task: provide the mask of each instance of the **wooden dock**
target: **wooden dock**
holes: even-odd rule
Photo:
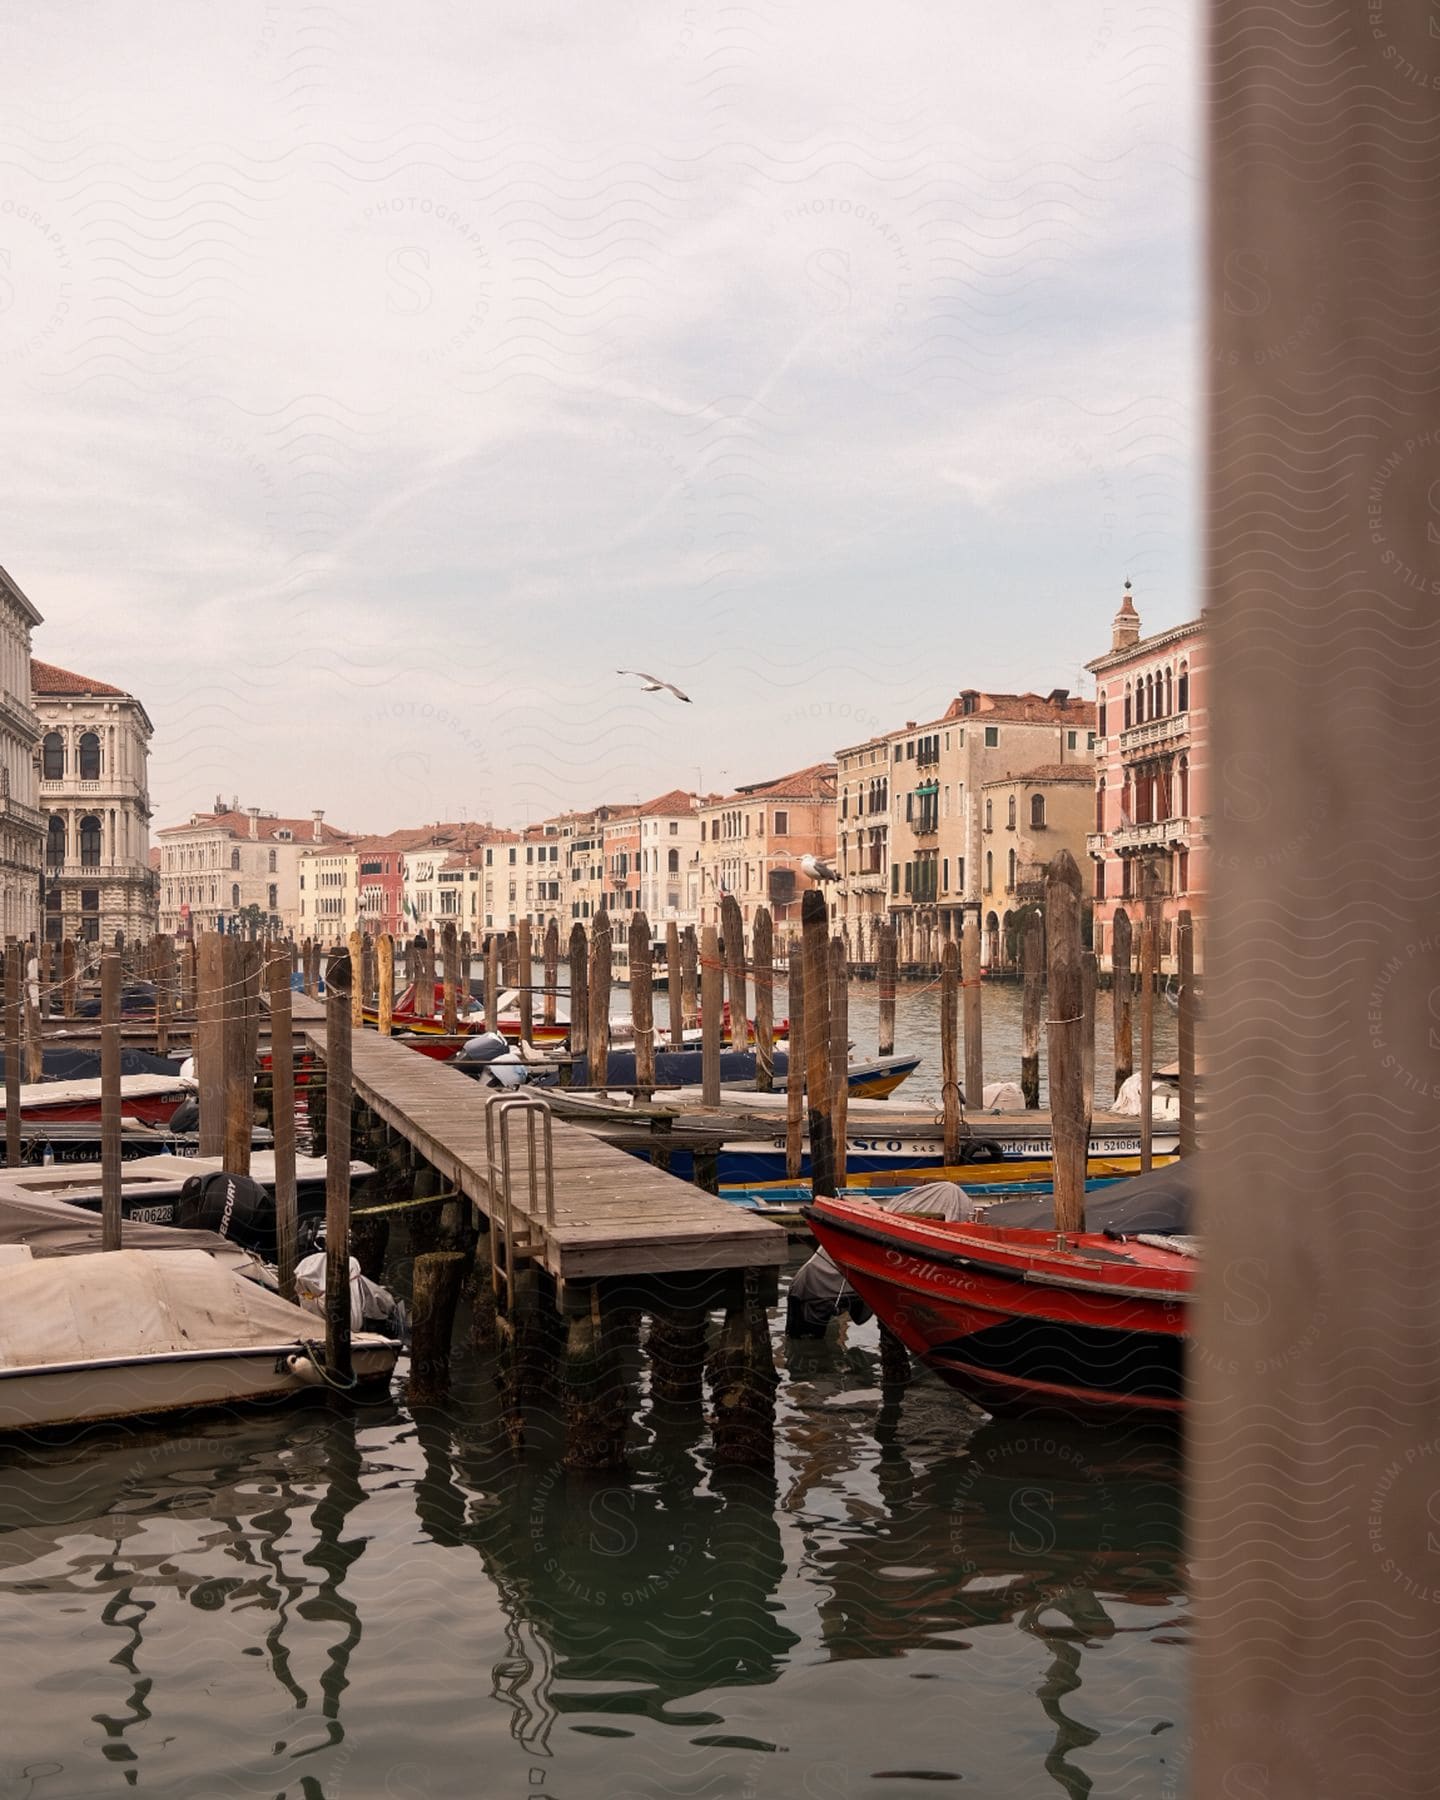
[[[600,1141],[592,1132],[556,1119],[552,1121],[555,1216],[552,1223],[530,1211],[523,1128],[513,1128],[513,1202],[517,1234],[542,1242],[535,1260],[560,1284],[617,1276],[682,1274],[687,1272],[779,1268],[788,1256],[786,1232]],[[493,1189],[488,1163],[486,1108],[508,1093],[481,1089],[472,1079],[373,1031],[360,1031],[352,1037],[352,1081],[356,1097],[492,1221],[502,1212],[502,1198]],[[306,1042],[323,1056],[325,1030],[307,1023]]]

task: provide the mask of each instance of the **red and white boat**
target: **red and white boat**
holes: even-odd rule
[[[856,1292],[903,1344],[949,1382],[990,1410],[1178,1414],[1184,1407],[1184,1352],[1188,1310],[1198,1270],[1196,1240],[1184,1234],[1191,1176],[1183,1163],[1123,1183],[1087,1203],[1087,1232],[1063,1238],[1038,1223],[1001,1222],[1044,1214],[1048,1200],[1001,1201],[980,1220],[962,1223],[904,1215],[855,1198],[819,1198],[805,1213],[815,1235]]]
[[[101,1118],[101,1083],[98,1078],[25,1084],[20,1089],[22,1123],[43,1126],[55,1122],[98,1122]],[[156,1124],[166,1123],[182,1101],[195,1091],[194,1080],[180,1076],[137,1074],[120,1077],[121,1117]],[[0,1088],[0,1119],[5,1115],[5,1095]]]
[[[415,983],[408,984],[396,997],[392,1011],[392,1026],[395,1035],[439,1040],[438,1048],[429,1048],[418,1043],[413,1046],[443,1060],[455,1054],[465,1037],[491,1028],[485,1021],[483,1010],[463,995],[458,1035],[444,1032],[444,983],[435,982],[432,1015],[424,1016],[417,1009],[418,989]],[[563,1045],[569,1033],[569,1019],[546,1023],[537,1016],[532,1023],[532,1043]],[[513,1008],[514,997],[502,994],[496,1030],[513,1042],[520,1037],[520,1018],[518,1008]],[[365,1026],[378,1028],[378,1010],[367,1006],[362,1010]]]

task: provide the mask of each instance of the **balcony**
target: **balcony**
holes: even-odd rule
[[[1167,820],[1132,824],[1118,829],[1110,834],[1110,845],[1115,851],[1139,850],[1164,847],[1176,843],[1188,842],[1192,835],[1192,821],[1184,817],[1173,817]]]
[[[1119,744],[1122,754],[1142,748],[1151,748],[1188,739],[1190,734],[1190,715],[1187,711],[1148,721],[1119,733]]]
[[[42,834],[47,824],[47,816],[38,810],[25,805],[10,795],[0,795],[0,818],[10,819],[22,827]]]

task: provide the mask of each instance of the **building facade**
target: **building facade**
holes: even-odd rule
[[[1045,768],[1075,768],[1080,783],[1092,781],[1096,736],[1095,706],[1058,688],[1047,694],[1000,694],[964,689],[940,717],[877,737],[840,751],[839,881],[834,897],[834,916],[855,961],[874,961],[877,925],[887,918],[896,929],[901,962],[936,962],[943,942],[960,934],[966,908],[980,912],[983,931],[989,911],[996,911],[996,939],[1004,938],[1004,872],[1008,867],[1008,847],[999,854],[1000,880],[987,891],[985,871],[997,868],[993,843],[987,865],[985,785]]]
[[[1094,790],[1093,768],[1088,760],[1037,767],[1020,776],[1007,776],[982,784],[981,944],[983,961],[988,968],[1018,967],[1020,922],[1027,908],[1043,906],[1046,868],[1061,849],[1068,850],[1081,870],[1085,869]]]
[[[56,945],[68,937],[109,944],[147,939],[158,928],[158,885],[150,865],[149,744],[153,729],[143,704],[121,688],[33,659],[31,669],[33,701],[40,728],[39,796],[45,813],[44,876],[44,933]]]
[[[160,930],[184,938],[215,930],[301,938],[312,934],[317,915],[307,908],[305,929],[301,928],[300,898],[303,890],[308,901],[316,897],[314,888],[301,889],[300,859],[306,850],[353,847],[353,835],[326,824],[322,810],[314,810],[308,819],[285,818],[253,806],[242,809],[236,799],[227,807],[217,796],[216,808],[158,832],[162,856],[160,876]]]
[[[5,937],[25,938],[39,932],[45,817],[40,808],[36,759],[41,726],[32,699],[31,645],[33,629],[43,622],[40,614],[6,572],[0,568],[0,927]]]
[[[1111,651],[1086,666],[1096,675],[1099,746],[1092,831],[1088,843],[1093,872],[1095,948],[1102,967],[1110,967],[1114,920],[1123,908],[1133,928],[1147,912],[1157,926],[1160,967],[1170,973],[1176,969],[1175,923],[1181,910],[1188,910],[1195,921],[1196,967],[1203,965],[1203,921],[1208,883],[1210,755],[1208,693],[1208,641],[1203,618],[1144,638],[1128,582],[1121,607],[1113,620]]]
[[[825,761],[770,781],[746,785],[725,796],[707,796],[699,808],[698,884],[696,894],[700,925],[719,925],[721,904],[726,893],[735,896],[747,927],[760,904],[770,908],[778,942],[799,933],[803,893],[818,884],[800,866],[805,855],[829,865],[836,854],[836,763]]]

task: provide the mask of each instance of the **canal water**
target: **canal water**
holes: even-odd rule
[[[313,1407],[151,1429],[90,1431],[73,1444],[0,1448],[0,1800],[78,1800],[113,1794],[301,1800],[660,1799],[906,1800],[946,1789],[1001,1798],[1179,1795],[1184,1784],[1187,1611],[1175,1442],[1130,1431],[991,1421],[927,1375],[883,1392],[874,1324],[819,1344],[787,1345],[777,1330],[777,1453],[773,1474],[716,1468],[704,1428],[656,1421],[637,1356],[629,1465],[624,1474],[576,1475],[561,1467],[556,1423],[540,1417],[523,1455],[504,1451],[489,1359],[462,1351],[451,1402],[411,1411],[402,1398],[351,1413]]]

